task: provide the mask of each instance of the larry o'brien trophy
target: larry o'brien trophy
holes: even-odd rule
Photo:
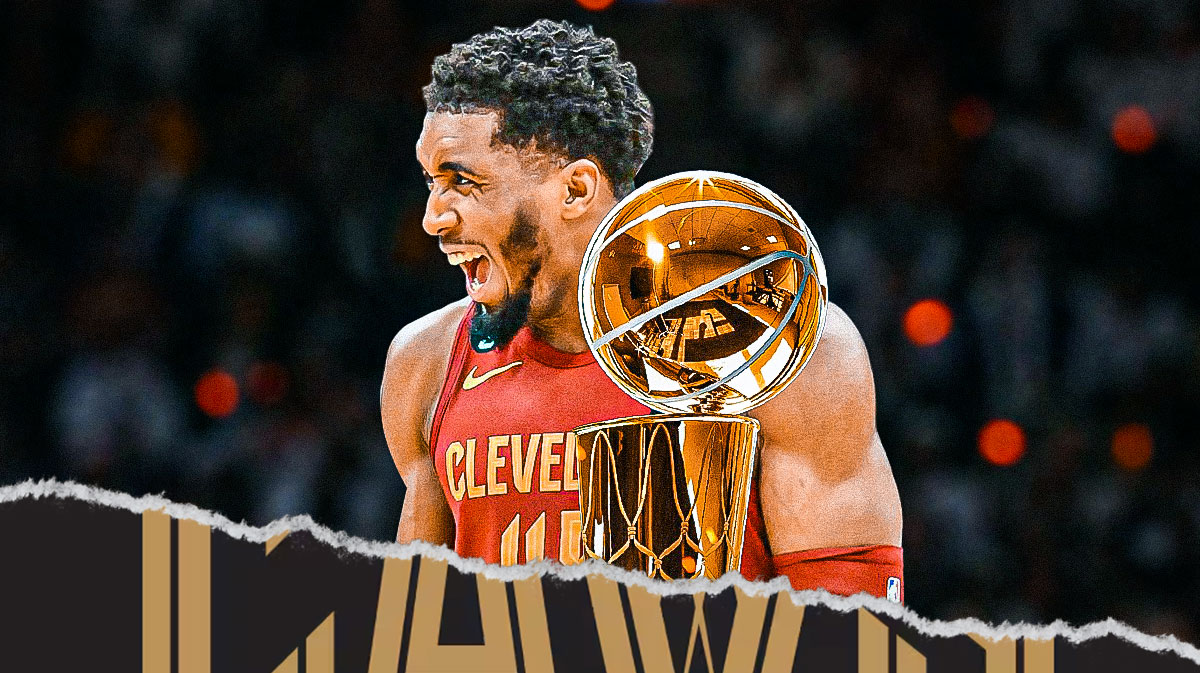
[[[589,243],[581,270],[579,296],[584,335],[603,370],[625,392],[661,414],[589,424],[576,429],[580,467],[581,555],[663,579],[714,577],[740,569],[749,495],[760,432],[758,421],[741,415],[777,395],[797,376],[814,351],[823,328],[828,287],[822,258],[805,224],[788,204],[763,186],[732,174],[698,171],[675,174],[646,184],[623,199],[605,218]]]

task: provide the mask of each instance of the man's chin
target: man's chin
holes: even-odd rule
[[[467,294],[475,304],[486,307],[489,313],[498,310],[510,299],[511,295],[505,284],[488,281],[478,288],[473,290],[469,281],[467,285]]]
[[[528,320],[531,292],[527,289],[511,295],[493,305],[476,304],[476,309],[470,323],[469,336],[473,349],[479,352],[485,352],[507,345]]]

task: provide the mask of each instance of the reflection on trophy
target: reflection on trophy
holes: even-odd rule
[[[739,569],[759,433],[759,422],[741,415],[780,393],[799,373],[815,349],[823,327],[828,292],[822,258],[805,224],[781,198],[750,180],[723,173],[697,171],[676,174],[648,183],[627,196],[608,214],[589,244],[581,272],[579,294],[584,333],[596,358],[609,377],[629,395],[662,414],[589,424],[578,429],[582,555],[664,579],[714,577]]]

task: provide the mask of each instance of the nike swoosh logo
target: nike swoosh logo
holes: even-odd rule
[[[468,373],[463,382],[462,387],[464,391],[470,390],[477,387],[491,378],[521,365],[524,361],[516,361],[506,365],[490,370],[476,377],[477,367],[473,367]]]

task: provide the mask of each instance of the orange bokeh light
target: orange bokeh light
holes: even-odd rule
[[[1020,460],[1026,450],[1026,441],[1025,434],[1021,427],[1013,421],[1005,419],[995,419],[985,424],[978,433],[978,449],[981,456],[991,464],[1004,467],[1013,465]]]
[[[1131,154],[1140,154],[1149,150],[1156,143],[1157,133],[1153,119],[1147,110],[1141,106],[1131,105],[1120,110],[1114,117],[1111,130],[1113,139],[1118,148],[1123,152]]]
[[[1137,471],[1146,467],[1150,460],[1153,452],[1153,436],[1147,425],[1139,423],[1128,423],[1117,428],[1113,433],[1111,450],[1114,461],[1122,468],[1129,471]]]
[[[903,319],[904,331],[909,340],[918,346],[926,347],[938,344],[948,336],[953,326],[953,316],[951,311],[945,303],[935,299],[924,299],[913,304],[906,312]]]
[[[590,11],[601,11],[606,9],[614,3],[614,0],[576,0],[581,7]]]
[[[991,128],[995,119],[994,111],[986,101],[979,97],[971,96],[961,100],[954,105],[950,113],[950,120],[951,128],[958,137],[965,140],[976,140],[985,135]]]
[[[197,382],[194,389],[195,403],[206,415],[216,418],[222,418],[230,415],[237,409],[239,398],[239,392],[237,383],[233,376],[226,372],[218,369],[214,369],[204,374]]]

